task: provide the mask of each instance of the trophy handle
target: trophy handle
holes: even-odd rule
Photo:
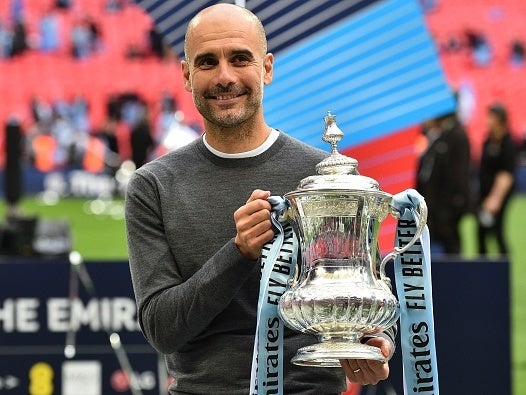
[[[388,278],[385,273],[385,267],[386,263],[390,260],[394,260],[398,255],[405,252],[414,245],[414,244],[420,237],[425,228],[427,220],[428,213],[428,209],[426,204],[423,199],[418,201],[418,205],[415,207],[411,207],[410,209],[417,224],[415,235],[413,237],[405,246],[396,247],[388,254],[384,258],[381,262],[380,267],[380,279],[385,282]],[[398,211],[392,208],[392,215],[399,219],[402,214]]]
[[[296,260],[296,264],[294,268],[294,273],[292,277],[288,280],[287,285],[288,289],[290,290],[296,287],[299,282],[300,274],[301,274],[302,260],[303,258],[299,255]],[[279,221],[288,221],[291,226],[294,222],[294,212],[291,206],[290,201],[286,198],[284,198],[286,206],[286,209],[283,210],[279,217]],[[295,228],[293,226],[293,231],[296,238],[299,239]],[[296,252],[297,254],[300,253],[299,247]]]

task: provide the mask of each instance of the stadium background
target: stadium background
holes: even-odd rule
[[[15,113],[28,134],[34,125],[30,104],[33,97],[48,104],[82,95],[88,103],[90,132],[103,128],[107,121],[107,100],[114,93],[135,92],[148,104],[150,119],[153,123],[161,111],[161,98],[164,92],[173,96],[183,117],[181,123],[197,130],[200,121],[189,96],[182,87],[177,56],[164,52],[161,57],[154,55],[147,34],[153,26],[151,18],[137,5],[124,1],[121,9],[108,11],[104,0],[72,1],[71,9],[55,10],[55,1],[24,0],[23,9],[30,48],[18,57],[0,59],[0,119],[4,121]],[[526,114],[522,108],[525,84],[526,66],[510,64],[510,50],[513,40],[526,40],[526,31],[522,22],[526,14],[526,6],[519,1],[506,0],[498,3],[482,0],[470,2],[443,0],[425,14],[427,29],[433,38],[447,82],[453,90],[461,90],[466,96],[466,124],[472,145],[475,167],[485,131],[484,115],[487,105],[495,101],[503,102],[510,109],[512,129],[518,141],[522,143],[526,127]],[[68,190],[50,199],[41,193],[49,188],[49,173],[40,172],[27,160],[24,171],[26,196],[22,202],[22,211],[43,218],[66,220],[70,226],[74,248],[89,260],[126,260],[122,204],[120,197],[81,188],[76,198]],[[414,169],[418,155],[420,131],[418,123],[434,113],[424,114],[412,124],[400,129],[386,127],[379,135],[365,133],[348,139],[344,147],[346,152],[359,159],[361,172],[377,179],[386,191],[395,192],[414,185]],[[526,323],[526,270],[523,263],[526,259],[521,230],[526,219],[526,197],[519,193],[512,202],[508,223],[508,233],[512,250],[511,264],[512,310],[513,379],[515,394],[526,393],[526,358],[520,352],[526,348],[526,335],[523,328]],[[303,49],[309,55],[316,50],[302,48],[313,37],[344,26],[350,19],[349,14],[374,5],[374,1],[348,2],[350,9],[297,37],[290,38],[275,48],[278,57],[293,56],[295,50]],[[88,58],[80,60],[71,56],[70,32],[73,26],[87,15],[97,23],[100,33],[101,46]],[[468,49],[452,50],[448,47],[452,37],[462,40],[467,29],[483,33],[491,45],[492,59],[486,66],[477,65]],[[46,52],[39,49],[39,24],[43,16],[50,12],[58,18],[60,28],[59,43],[55,49]],[[463,254],[467,259],[475,257],[474,220],[468,216],[463,223]],[[319,109],[312,114],[318,124],[309,119],[303,129],[292,133],[311,133],[310,143],[316,144],[312,137],[323,130],[322,117],[328,106],[321,102]],[[334,109],[343,130],[353,136],[355,124],[346,120],[353,110],[350,104],[348,113]],[[7,25],[12,12],[11,1],[0,1],[0,19]],[[392,222],[384,226],[382,243],[387,247],[392,241]],[[297,115],[287,113],[278,126],[289,132],[287,122],[294,123]],[[57,163],[52,173],[67,173],[69,169]],[[319,94],[328,94],[332,88],[321,83]],[[190,16],[194,11],[186,6],[185,11]],[[137,56],[129,56],[133,49]],[[275,104],[266,102],[270,109]],[[175,42],[176,54],[180,52]],[[280,80],[274,84],[279,89]],[[86,183],[91,180],[86,173]]]

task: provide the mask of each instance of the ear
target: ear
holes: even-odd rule
[[[263,65],[264,67],[264,83],[265,85],[269,85],[272,81],[273,77],[273,70],[274,58],[273,54],[269,53],[268,52],[265,56]]]
[[[187,61],[183,60],[181,63],[181,67],[186,91],[191,92],[192,92],[192,88],[191,84],[190,75],[189,65]]]

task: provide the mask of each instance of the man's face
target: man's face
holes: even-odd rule
[[[252,22],[243,17],[239,18],[227,17],[206,21],[204,16],[193,28],[187,39],[187,60],[182,63],[186,89],[192,93],[195,105],[201,114],[208,122],[223,128],[229,128],[237,126],[262,113],[263,86],[272,81],[273,55],[264,53],[262,40]]]
[[[492,112],[488,112],[486,121],[488,129],[488,130],[493,131],[497,129],[498,129],[501,124],[501,123],[498,117],[494,114]]]

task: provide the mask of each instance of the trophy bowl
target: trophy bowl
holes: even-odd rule
[[[340,366],[339,359],[362,359],[386,361],[379,348],[360,343],[363,336],[378,334],[395,324],[399,316],[399,303],[391,291],[389,278],[385,274],[385,264],[396,255],[405,251],[417,240],[425,225],[427,210],[424,203],[418,208],[420,220],[417,234],[406,246],[398,246],[381,261],[378,246],[378,234],[381,223],[389,214],[398,215],[391,208],[392,195],[380,190],[378,182],[373,179],[357,174],[357,160],[338,153],[337,144],[344,134],[336,125],[334,115],[329,113],[324,119],[326,125],[323,140],[331,144],[332,154],[316,166],[318,174],[303,179],[296,190],[285,194],[290,206],[285,215],[292,226],[300,244],[300,262],[286,292],[280,298],[278,311],[285,324],[295,330],[317,336],[319,342],[299,349],[292,362],[298,365],[332,367]]]

